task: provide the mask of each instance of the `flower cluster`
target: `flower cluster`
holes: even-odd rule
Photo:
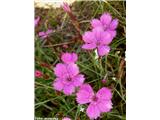
[[[112,17],[109,13],[105,13],[100,17],[100,21],[99,19],[94,19],[91,21],[91,25],[93,29],[90,31],[85,32],[82,37],[84,42],[86,43],[82,46],[83,49],[90,50],[97,49],[98,53],[99,56],[103,56],[108,54],[110,50],[109,44],[111,43],[113,39],[116,35],[116,29],[118,25],[118,19],[113,19],[112,21]]]
[[[102,88],[95,94],[92,88],[89,84],[84,83],[85,77],[84,79],[84,75],[80,74],[79,69],[76,63],[76,62],[78,59],[78,57],[76,53],[63,53],[61,57],[61,61],[62,59],[63,63],[58,63],[54,69],[54,72],[57,78],[53,81],[53,86],[55,90],[59,91],[63,91],[65,95],[70,95],[75,92],[75,88],[78,87],[80,88],[76,94],[76,99],[79,104],[85,104],[90,103],[87,109],[87,115],[88,115],[90,119],[95,119],[100,116],[101,113],[110,111],[112,107],[112,103],[111,101],[112,95],[110,89],[109,89],[105,87]]]
[[[64,94],[69,95],[75,93],[75,89],[78,87],[79,88],[77,92],[76,93],[76,100],[78,104],[89,104],[86,111],[87,116],[91,119],[97,119],[101,114],[102,113],[109,112],[112,108],[112,100],[111,102],[112,97],[112,93],[110,89],[106,87],[101,87],[103,88],[99,89],[97,93],[94,92],[92,88],[88,83],[84,83],[85,78],[83,74],[81,74],[79,68],[76,63],[78,59],[78,55],[75,53],[63,53],[61,57],[62,63],[59,63],[55,66],[54,71],[55,76],[56,74],[56,78],[53,82],[53,88],[58,91],[63,91]],[[118,25],[118,19],[112,19],[111,15],[109,13],[105,13],[99,18],[101,19],[95,19],[91,20],[91,22],[92,30],[90,31],[85,32],[82,36],[83,41],[86,43],[82,45],[83,50],[84,49],[89,50],[97,49],[98,55],[102,57],[103,56],[108,54],[110,50],[110,46],[109,45],[112,41],[113,39],[116,35],[116,29]],[[64,11],[68,13],[72,12],[71,11],[68,4],[64,3],[63,6]],[[102,83],[106,83],[106,79],[102,80]],[[69,120],[71,118],[67,118],[67,117],[63,119],[65,119]]]

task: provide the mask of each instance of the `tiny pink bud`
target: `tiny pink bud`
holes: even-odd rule
[[[38,70],[36,70],[35,73],[35,77],[39,78],[42,77],[42,72]]]
[[[44,39],[48,37],[53,31],[52,29],[48,29],[47,31],[42,31],[38,33],[39,37],[42,39]]]
[[[63,45],[63,48],[68,48],[68,45]]]
[[[40,19],[39,15],[34,21],[35,26],[37,26],[40,20]]]
[[[71,12],[71,10],[68,4],[69,3],[64,2],[63,3],[62,7],[65,12]]]
[[[106,84],[107,80],[103,79],[101,82],[104,84]]]

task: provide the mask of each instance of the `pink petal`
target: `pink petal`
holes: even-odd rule
[[[98,27],[103,27],[101,21],[97,19],[93,19],[91,22],[91,25],[93,28]]]
[[[66,117],[65,117],[61,120],[72,120],[70,118]]]
[[[99,101],[97,105],[101,113],[102,112],[110,112],[110,111],[112,108],[112,103],[110,99],[109,101],[105,100],[104,102],[104,100],[100,102]]]
[[[45,36],[41,36],[41,39],[43,39],[47,38],[48,35],[43,35]]]
[[[111,22],[112,18],[110,14],[109,13],[105,13],[100,17],[100,21],[103,22],[101,23],[107,27]]]
[[[64,85],[62,81],[64,81],[60,78],[56,78],[54,82],[53,81],[53,86],[55,90],[61,91],[63,89]]]
[[[85,32],[82,37],[83,40],[87,43],[91,43],[96,42],[93,32],[87,31],[89,32]]]
[[[65,12],[71,12],[71,10],[68,3],[64,2],[63,3],[62,7]]]
[[[71,85],[65,85],[63,89],[64,94],[67,95],[71,95],[75,90],[75,89],[74,85],[70,84]]]
[[[118,19],[114,19],[114,21],[113,19],[110,25],[110,29],[112,30],[115,30],[117,28],[118,24]]]
[[[91,50],[96,48],[96,44],[94,43],[90,43],[92,44],[86,44],[82,45],[82,48],[87,50]]]
[[[108,54],[110,50],[110,47],[108,46],[98,46],[98,54],[99,56],[103,56]]]
[[[79,73],[79,69],[77,65],[78,64],[71,63],[66,65],[67,67],[67,71],[70,76],[70,77],[74,77],[75,76]],[[63,69],[62,70],[63,72]]]
[[[111,33],[112,39],[116,36],[116,31],[114,30],[107,30],[108,33],[109,31],[110,35]]]
[[[39,15],[35,20],[34,22],[35,26],[37,26],[40,20],[40,19]]]
[[[101,36],[104,31],[103,28],[99,27],[97,27],[92,30],[94,34],[94,36],[96,39],[96,41],[100,41],[101,40]]]
[[[63,62],[68,64],[69,63],[73,63],[77,61],[78,57],[76,53],[63,53],[61,57],[61,59]]]
[[[44,32],[39,32],[38,34],[40,37],[46,35],[46,33]]]
[[[74,85],[77,86],[75,87],[82,85],[84,81],[85,80],[84,75],[80,74],[76,76],[73,78]]]
[[[43,75],[41,71],[37,70],[35,72],[35,77],[39,78],[43,76],[41,75]]]
[[[109,100],[113,97],[112,96],[111,90],[105,87],[101,88],[97,93],[96,96],[101,100]]]
[[[47,35],[53,32],[53,30],[52,29],[48,29],[46,32]]]
[[[88,84],[85,84],[81,85],[81,86],[79,90],[76,95],[76,101],[80,104],[85,104],[91,102],[91,100],[94,95],[94,93],[90,85]]]
[[[69,75],[67,74],[63,77],[61,78],[63,78],[62,82],[66,87],[66,85],[70,85],[72,82],[73,81],[68,81],[68,79]]]
[[[101,42],[100,40],[101,45],[107,45],[111,43],[113,38],[112,39],[112,34],[109,32],[103,32],[101,38]]]
[[[100,111],[97,105],[95,104],[90,103],[88,107],[86,112],[87,112],[88,117],[91,119],[97,119],[100,115]]]
[[[63,77],[66,73],[67,75],[66,65],[61,63],[58,63],[54,69],[54,72],[57,77]]]

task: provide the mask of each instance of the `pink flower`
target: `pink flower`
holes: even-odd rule
[[[112,39],[112,35],[108,32],[103,30],[102,28],[98,27],[96,28],[95,28],[91,31],[85,32],[83,36],[82,37],[85,43],[82,47],[84,49],[90,50],[97,49],[98,53],[99,56],[103,56],[108,54],[110,50],[110,47],[108,46],[111,42],[113,38]]]
[[[68,64],[69,63],[75,63],[77,61],[78,57],[76,53],[63,53],[61,57],[61,59],[63,62]]]
[[[43,75],[41,71],[37,70],[35,72],[35,76],[38,78],[42,77],[42,75]]]
[[[62,91],[65,93],[63,94],[70,95],[75,91],[75,88],[83,84],[84,80],[85,80],[84,75],[80,74],[79,73],[79,69],[77,65],[73,63],[68,64],[58,63],[54,69],[55,74],[57,78],[55,80],[53,83],[53,86],[55,90]]]
[[[91,24],[93,28],[100,27],[101,27],[106,31],[110,32],[113,38],[116,36],[116,30],[115,29],[117,28],[118,24],[118,19],[113,19],[112,21],[112,17],[109,13],[105,13],[100,17],[100,21],[99,19],[93,19],[91,22]]]
[[[63,3],[62,7],[65,12],[71,12],[71,10],[68,4],[69,3],[64,2]]]
[[[65,117],[61,120],[71,120],[69,117]]]
[[[35,27],[37,26],[40,20],[40,19],[39,15],[34,21]]]
[[[44,38],[48,37],[49,34],[53,32],[53,30],[51,29],[49,29],[45,32],[41,31],[43,32],[39,32],[38,36],[39,35],[40,38],[41,36],[41,39],[46,39]]]
[[[112,106],[111,97],[112,99],[112,94],[110,90],[111,89],[109,89],[105,87],[101,88],[96,94],[93,92],[93,90],[89,84],[83,84],[80,88],[80,89],[76,95],[77,97],[76,99],[79,104],[84,104],[89,103],[89,105],[86,112],[90,119],[95,119],[99,117],[101,113],[108,112],[111,110]]]

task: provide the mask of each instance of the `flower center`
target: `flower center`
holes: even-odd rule
[[[98,101],[98,97],[94,96],[93,95],[92,99],[95,103],[96,102]]]
[[[67,79],[68,82],[72,81],[72,80],[69,76]]]
[[[97,41],[96,45],[99,46],[100,45],[100,41]]]

